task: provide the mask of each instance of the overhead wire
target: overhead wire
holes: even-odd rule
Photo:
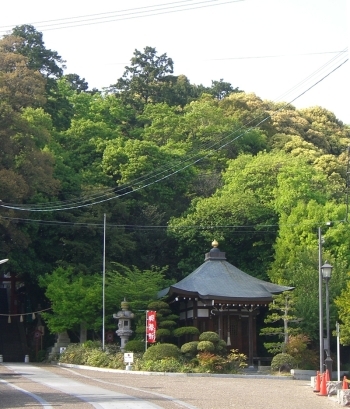
[[[109,15],[117,13],[120,13],[128,11],[143,10],[152,8],[164,5],[174,4],[185,3],[190,3],[194,0],[181,0],[183,1],[179,1],[170,3],[165,3],[134,8],[114,11],[98,13],[88,14],[77,16],[61,18],[52,19],[48,20],[44,20],[32,22],[31,24],[41,24],[62,21],[67,21],[71,24],[72,20],[80,19],[88,17],[92,17]],[[0,29],[7,28],[13,28],[12,24],[7,26],[0,26]]]
[[[142,7],[118,11],[109,13],[117,14],[114,18],[110,16],[102,17],[93,17],[93,16],[104,14],[110,14],[108,13],[102,13],[91,15],[56,20],[57,21],[62,21],[64,22],[46,24],[43,22],[36,23],[38,28],[38,29],[48,31],[78,27],[112,22],[140,18],[185,11],[198,9],[246,1],[244,0],[232,0],[221,2],[217,0],[198,1],[196,3],[184,1],[172,3],[166,3],[158,5]],[[0,33],[7,33],[1,29],[4,27],[0,27]],[[141,9],[153,8],[153,10],[141,10]],[[75,19],[82,19],[75,21],[64,21],[67,20],[73,20]],[[187,4],[175,5],[177,3],[189,3]],[[90,17],[92,15],[92,18],[85,19],[85,17]],[[175,4],[170,6],[168,4]]]
[[[169,231],[182,230],[226,230],[230,229],[232,234],[249,234],[253,233],[257,234],[264,233],[276,233],[281,226],[291,228],[299,226],[300,222],[293,223],[271,224],[271,223],[251,225],[228,224],[226,225],[186,224],[174,226],[164,225],[157,225],[119,224],[111,222],[107,222],[106,228],[111,229],[118,229],[134,231],[148,231],[165,230]],[[40,219],[17,218],[5,216],[0,216],[0,220],[5,219],[11,222],[12,221],[20,222],[26,224],[33,223],[37,223],[44,226],[57,225],[61,227],[93,228],[104,229],[104,223],[98,222],[75,222],[53,221],[47,221]],[[347,221],[342,219],[343,220],[329,220],[334,225],[343,223]],[[323,222],[314,222],[315,227],[320,225]]]
[[[270,224],[262,225],[194,225],[178,226],[174,227],[167,225],[143,225],[117,224],[110,221],[106,226],[109,228],[114,228],[134,230],[173,230],[180,229],[178,230],[191,229],[201,229],[203,230],[220,228],[221,229],[230,229],[234,228],[235,229],[239,228],[244,230],[251,229],[250,231],[251,232],[256,230],[252,230],[252,229],[261,228],[276,228],[279,226],[277,225]],[[48,221],[40,219],[17,218],[13,217],[5,216],[0,216],[0,220],[3,219],[15,222],[28,223],[36,223],[44,225],[52,225],[52,224],[71,227],[94,227],[103,229],[105,224],[96,222],[77,222],[55,221]]]
[[[340,60],[338,59],[344,56],[342,55],[348,52],[348,47],[347,47],[342,50],[338,52],[337,53],[333,58],[325,63],[310,74],[301,81],[295,85],[287,91],[279,96],[276,101],[284,99],[285,97],[302,86],[319,73],[320,73],[331,64],[334,63],[338,64],[337,60]],[[347,58],[344,62],[344,64],[347,60]],[[291,100],[290,105],[292,102]]]
[[[71,202],[57,202],[60,204],[55,206],[50,202],[44,205],[16,205],[0,203],[0,207],[16,210],[36,211],[37,212],[47,211],[70,210],[83,207],[91,206],[95,204],[101,203],[121,197],[159,182],[197,163],[210,155],[214,151],[219,150],[241,137],[254,128],[260,125],[270,117],[269,114],[252,127],[247,129],[243,129],[248,125],[257,119],[256,117],[237,130],[229,133],[218,141],[210,142],[192,155],[168,167],[162,168],[133,180],[128,183],[130,185],[118,187],[107,192],[102,192],[100,195],[96,193],[97,196],[90,196],[86,199],[82,198]],[[277,112],[284,109],[301,96],[318,84],[348,61],[347,59],[339,64],[320,79],[305,90],[291,101],[279,108]],[[242,129],[243,131],[234,138],[231,137]],[[113,194],[112,198],[105,196]],[[203,155],[203,150],[208,152]],[[141,183],[138,187],[134,185]],[[334,62],[333,58],[329,63]],[[292,90],[294,92],[295,86]],[[312,75],[308,77],[312,78]]]

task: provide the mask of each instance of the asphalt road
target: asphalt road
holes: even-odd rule
[[[341,408],[335,400],[314,393],[308,381],[249,377],[187,376],[183,374],[140,374],[130,371],[96,370],[73,367],[68,368],[52,365],[37,365],[21,363],[2,363],[0,367],[0,409],[20,408],[31,409],[43,408],[48,409],[88,409],[92,408],[105,409],[265,409],[324,409]]]

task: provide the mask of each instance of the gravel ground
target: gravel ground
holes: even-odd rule
[[[129,371],[96,370],[81,369],[81,367],[66,367],[50,365],[40,366],[45,369],[63,377],[68,381],[72,380],[81,382],[131,396],[141,401],[145,400],[165,409],[177,409],[181,408],[194,409],[295,409],[325,409],[340,408],[339,404],[333,399],[321,396],[313,392],[309,381],[286,379],[257,378],[251,377],[187,376],[182,374],[144,375]],[[0,366],[0,378],[7,380],[11,379],[18,386],[28,390],[28,388],[48,401],[55,407],[63,408],[86,409],[93,407],[70,396],[55,391],[42,385],[34,383],[17,375],[10,377],[8,368]],[[33,402],[27,402],[24,406],[21,391],[13,390],[7,393],[5,401],[2,389],[10,387],[0,383],[0,408],[24,408],[28,409],[39,408],[38,404],[30,406]]]
[[[149,392],[173,397],[201,409],[294,409],[298,408],[307,409],[324,409],[339,408],[339,404],[332,399],[321,396],[313,392],[309,381],[302,381],[283,378],[279,379],[246,377],[205,377],[178,375],[172,375],[150,376],[127,372],[121,373],[99,372],[73,368],[64,370],[71,372],[72,376],[77,374],[95,378],[101,383],[108,382],[104,385],[113,385],[119,390],[130,395],[146,391],[152,396]],[[85,378],[89,383],[94,381]]]

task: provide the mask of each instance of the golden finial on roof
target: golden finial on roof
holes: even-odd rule
[[[219,244],[215,239],[214,239],[212,243],[212,246],[215,248],[217,248]]]

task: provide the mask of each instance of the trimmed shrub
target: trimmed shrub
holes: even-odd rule
[[[162,309],[157,310],[157,316],[160,317],[158,316],[164,317],[168,317],[170,315],[171,311],[168,305],[166,309],[164,308],[160,308]]]
[[[168,304],[166,302],[162,301],[155,301],[148,304],[148,309],[150,310],[154,310],[158,311],[162,309],[166,310],[167,312],[170,309]]]
[[[160,321],[158,325],[159,325],[160,328],[171,328],[175,326],[177,324],[173,321],[169,320],[163,320],[165,321]]]
[[[227,354],[227,345],[225,341],[221,339],[220,339],[217,345],[216,346],[216,351],[220,354]]]
[[[294,358],[290,355],[286,353],[281,353],[274,356],[271,362],[271,371],[289,372],[295,364],[295,362]]]
[[[183,344],[181,347],[181,353],[185,354],[186,355],[195,356],[197,353],[198,352],[197,347],[199,343],[199,341],[193,341]]]
[[[209,331],[205,332],[203,332],[199,337],[199,341],[209,341],[213,343],[214,344],[218,343],[220,340],[219,336],[217,333]]]
[[[173,334],[175,337],[179,337],[187,335],[199,335],[199,329],[193,326],[187,326],[185,327],[176,328],[173,332]]]
[[[172,357],[173,358],[178,358],[181,356],[181,352],[179,348],[175,345],[173,344],[164,343],[162,344],[157,344],[152,346],[148,348],[146,352],[144,353],[143,358],[144,361],[151,360],[159,360]]]
[[[199,341],[198,345],[197,346],[197,350],[203,352],[214,352],[215,350],[215,345],[210,341]]]
[[[158,339],[164,337],[169,337],[171,335],[171,331],[169,329],[163,328],[158,328],[160,329],[156,330],[156,338]]]
[[[170,314],[165,317],[169,320],[176,321],[179,319],[179,316],[174,314]]]
[[[144,341],[136,340],[129,340],[125,345],[124,350],[127,352],[144,352],[145,350],[145,343]]]

